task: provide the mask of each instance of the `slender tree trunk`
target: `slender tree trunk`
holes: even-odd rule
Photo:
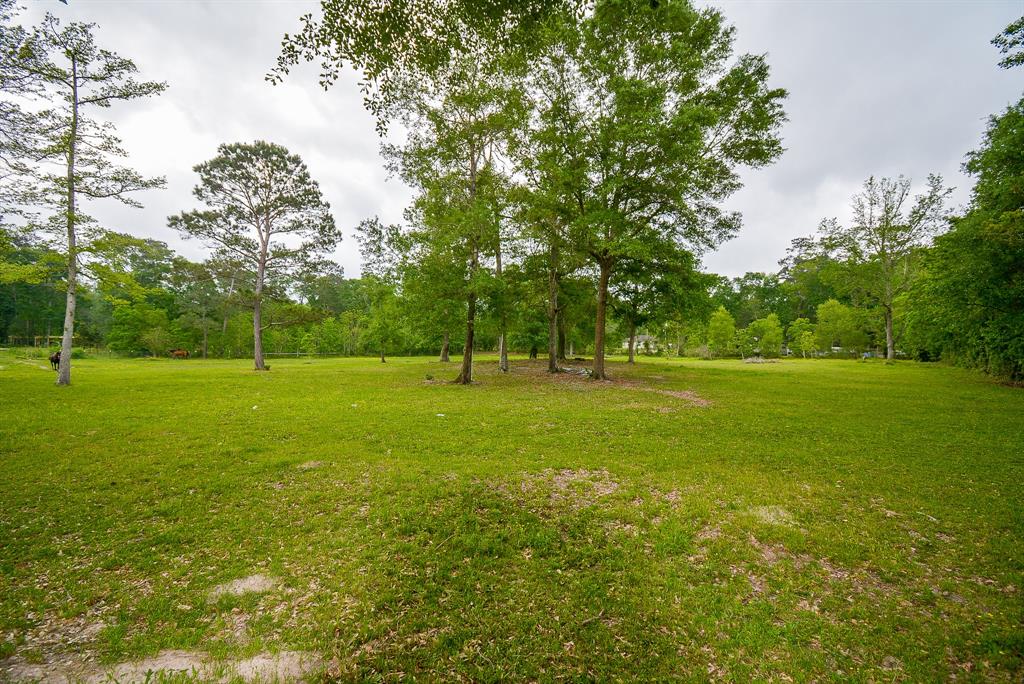
[[[257,285],[256,297],[254,305],[253,325],[254,335],[254,369],[258,371],[266,370],[263,353],[262,338],[262,313],[261,288]]]
[[[597,296],[597,308],[595,324],[595,344],[593,370],[592,377],[599,380],[607,379],[604,356],[608,287],[611,271],[611,264],[607,261],[601,261],[600,266],[600,271]]]
[[[509,364],[505,333],[503,331],[499,336],[499,370],[502,372],[509,372]],[[501,324],[504,328],[504,323]]]
[[[261,257],[257,271],[257,280],[254,294],[255,298],[254,305],[253,325],[254,335],[254,364],[255,370],[260,371],[266,370],[263,352],[262,337],[262,300],[263,280],[265,273],[265,266],[264,259]]]
[[[380,357],[381,363],[386,363],[384,346],[382,345],[381,349],[380,350]]]
[[[566,340],[567,339],[565,318],[563,312],[560,308],[557,315],[557,357],[559,361],[566,361]]]
[[[439,361],[443,363],[447,363],[450,362],[449,354],[450,340],[450,336],[447,330],[444,332],[443,339]]]
[[[473,235],[470,239],[470,259],[468,273],[470,284],[469,291],[467,295],[467,315],[466,336],[462,362],[459,376],[454,380],[458,384],[472,384],[472,379],[476,304],[477,296],[471,285],[479,263],[479,254],[478,235]],[[477,195],[477,150],[471,145],[469,157],[469,194],[471,199],[475,200]]]
[[[476,296],[475,292],[470,292],[467,297],[467,320],[465,342],[462,363],[460,373],[456,380],[456,384],[472,384],[472,363],[474,339],[475,314],[476,310]]]
[[[203,330],[202,353],[202,357],[204,360],[207,358],[208,348],[208,333],[209,323],[208,319],[204,317],[203,322]]]
[[[636,331],[635,325],[630,320],[629,327],[628,356],[628,364],[635,364],[635,353]]]
[[[574,343],[570,340],[568,343],[568,356],[574,358],[575,356],[574,347]]]
[[[891,307],[885,307],[885,314],[886,344],[887,361],[893,361],[895,358],[894,340],[893,327],[893,313]]]
[[[558,282],[556,262],[557,257],[552,256],[549,266],[548,283],[548,373],[558,373]]]
[[[505,302],[502,300],[499,321],[499,337],[498,341],[499,363],[499,370],[504,373],[509,371],[509,365],[506,340],[507,332],[507,319],[505,311]],[[498,280],[502,280],[502,258],[500,230],[495,250],[496,264],[495,273]]]
[[[72,116],[68,144],[67,169],[67,207],[66,224],[68,244],[68,258],[66,304],[58,375],[56,384],[60,386],[71,385],[71,359],[76,308],[77,276],[77,251],[75,189],[75,174],[78,116],[77,69],[76,59],[72,58]]]

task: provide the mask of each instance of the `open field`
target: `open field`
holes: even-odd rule
[[[56,389],[47,363],[0,355],[0,678],[140,679],[148,668],[193,669],[194,677],[475,680],[773,679],[779,681],[1013,680],[1024,677],[1024,393],[961,370],[931,365],[789,360],[773,364],[643,359],[635,369],[612,363],[613,384],[543,374],[540,363],[515,360],[513,374],[500,376],[492,359],[481,362],[478,386],[442,384],[457,368],[422,359],[273,360],[271,373],[253,373],[249,361],[75,360],[74,386]]]

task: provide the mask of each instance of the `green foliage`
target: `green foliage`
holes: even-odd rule
[[[747,331],[756,344],[756,349],[762,357],[773,358],[780,356],[783,339],[783,329],[778,316],[773,313],[765,317],[754,321],[748,326]]]
[[[1000,63],[1001,68],[1011,68],[1024,64],[1024,16],[1007,26],[1003,32],[992,40],[992,44],[998,47],[1001,53],[1006,55]]]
[[[815,326],[806,318],[798,318],[791,323],[786,332],[789,347],[803,357],[814,352],[816,348],[815,335]]]
[[[712,315],[708,323],[707,336],[707,342],[709,351],[712,356],[725,356],[733,349],[736,335],[735,323],[733,318],[724,307],[720,306]]]
[[[908,337],[918,353],[934,358],[940,355],[949,360],[980,367],[997,376],[1017,381],[1024,379],[1024,104],[1022,100],[991,120],[982,147],[968,156],[964,169],[978,177],[968,214],[953,222],[953,229],[937,238],[925,261],[924,277],[909,299],[910,312],[907,317]]]
[[[831,298],[817,308],[817,322],[814,332],[817,348],[828,353],[834,347],[840,347],[849,352],[862,351],[869,346],[869,338],[867,332],[867,312],[841,303]]]

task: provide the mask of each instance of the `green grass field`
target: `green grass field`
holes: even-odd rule
[[[301,666],[255,671],[263,677],[351,680],[529,680],[1022,681],[1024,665],[1024,393],[961,370],[931,364],[787,360],[773,364],[644,359],[634,368],[612,363],[613,383],[544,374],[539,363],[516,359],[511,375],[501,376],[492,358],[481,357],[475,387],[446,384],[458,368],[423,359],[273,360],[271,373],[256,374],[248,361],[75,360],[72,388],[57,388],[45,360],[28,360],[0,353],[0,679],[123,677],[170,662],[204,663],[191,677],[252,677],[252,663],[299,657]],[[241,594],[214,588],[245,577],[261,587]]]

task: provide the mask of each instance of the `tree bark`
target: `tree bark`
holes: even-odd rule
[[[254,329],[254,362],[255,370],[260,371],[266,370],[263,353],[262,338],[262,326],[261,305],[262,305],[260,292],[261,288],[257,285],[256,300],[255,298],[253,319]]]
[[[604,356],[608,287],[611,271],[611,263],[606,260],[600,263],[600,269],[597,298],[597,308],[595,324],[595,345],[592,378],[600,380],[608,379],[605,370]]]
[[[264,217],[264,226],[260,233],[260,250],[256,276],[254,312],[254,360],[255,370],[262,371],[267,370],[263,356],[262,333],[262,291],[263,291],[271,230],[270,217]]]
[[[559,361],[566,361],[566,326],[564,314],[560,309],[557,315],[557,357]]]
[[[479,254],[478,235],[474,234],[470,238],[470,258],[468,274],[470,284],[467,296],[467,315],[466,336],[460,372],[455,383],[467,385],[472,383],[472,368],[475,325],[476,302],[477,298],[476,292],[472,288],[472,284],[479,262]],[[469,194],[471,199],[475,199],[477,194],[477,152],[475,147],[471,146],[469,157]]]
[[[470,292],[467,297],[467,319],[465,343],[461,368],[460,373],[455,382],[458,384],[472,384],[472,362],[474,339],[474,334],[476,303],[476,296],[475,292]]]
[[[208,320],[204,316],[203,331],[202,353],[202,357],[204,360],[207,358],[208,346],[208,329],[209,325]]]
[[[557,270],[555,266],[555,257],[552,257],[549,266],[548,291],[548,373],[558,373],[558,287]]]
[[[499,359],[499,370],[504,373],[509,371],[509,365],[506,340],[507,330],[507,320],[504,303],[502,301],[502,310],[500,314],[499,326],[500,326],[498,343]],[[502,276],[502,258],[500,234],[499,235],[495,250],[496,260],[496,276],[500,282]]]
[[[386,363],[385,354],[385,350],[383,346],[382,345],[380,352],[380,357],[381,363]]]
[[[635,364],[635,353],[636,331],[635,325],[630,320],[629,327],[628,356],[628,364]]]
[[[75,189],[75,174],[78,116],[77,67],[76,59],[72,56],[72,116],[68,144],[67,169],[67,209],[66,222],[68,245],[68,258],[66,304],[58,375],[56,384],[60,386],[71,385],[71,359],[76,308],[77,276],[77,251]]]
[[[450,362],[449,354],[450,340],[450,336],[448,331],[444,331],[443,340],[440,355],[439,362],[446,363]]]
[[[502,372],[509,372],[509,364],[507,348],[505,337],[506,337],[503,331],[499,336],[499,370]]]
[[[887,361],[893,361],[895,358],[894,339],[893,328],[893,313],[891,307],[885,307],[885,314],[886,344]]]

